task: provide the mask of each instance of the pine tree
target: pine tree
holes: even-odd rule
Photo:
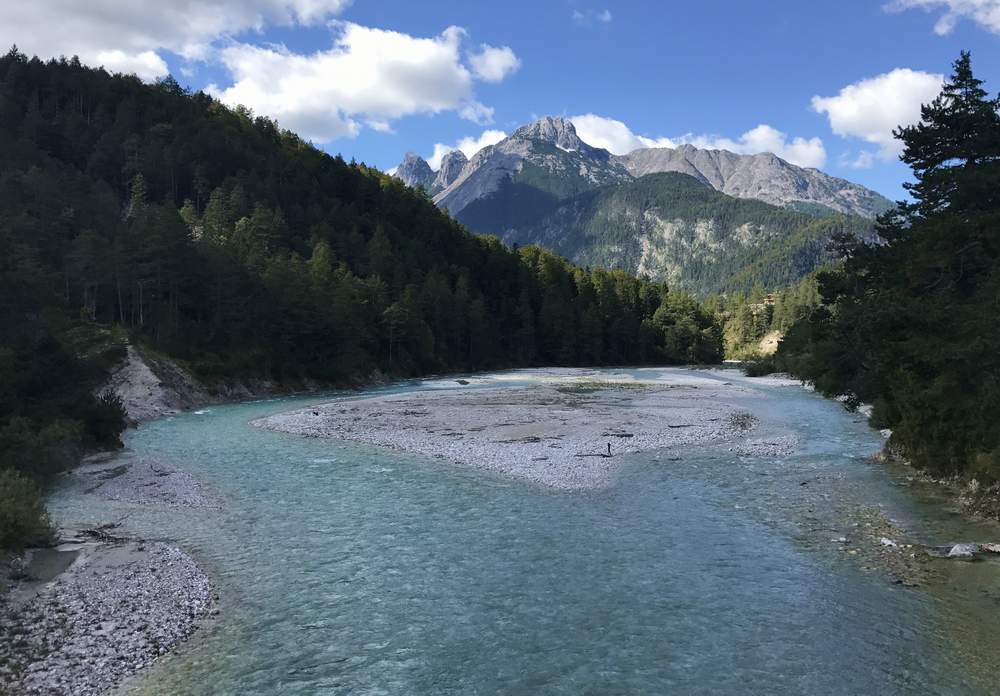
[[[956,215],[997,209],[1000,198],[1000,96],[990,100],[980,81],[972,73],[970,52],[963,52],[954,64],[954,72],[938,97],[921,108],[921,121],[917,124],[896,129],[893,134],[906,145],[901,160],[911,166],[917,182],[904,184],[916,202],[903,205],[901,211],[905,217],[928,216],[945,211]]]

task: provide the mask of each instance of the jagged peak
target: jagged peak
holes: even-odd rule
[[[462,150],[457,149],[447,152],[442,158],[442,167],[447,162],[467,162],[468,158]]]
[[[512,134],[511,139],[525,139],[546,141],[567,150],[580,150],[587,146],[580,139],[572,122],[567,118],[546,116],[518,129]]]

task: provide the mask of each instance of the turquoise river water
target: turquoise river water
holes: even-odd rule
[[[734,371],[699,373],[752,387],[734,400],[760,416],[761,428],[795,432],[804,445],[793,455],[776,459],[741,457],[718,447],[630,455],[610,488],[594,492],[557,492],[433,460],[356,444],[296,437],[249,427],[253,418],[347,395],[294,397],[215,407],[150,423],[128,434],[126,457],[144,457],[193,473],[222,504],[212,508],[184,509],[111,503],[67,483],[50,501],[57,521],[67,524],[94,524],[124,517],[127,533],[175,541],[198,559],[219,585],[221,614],[126,689],[137,694],[688,694],[988,694],[1000,691],[999,564],[933,561],[938,580],[916,589],[893,584],[885,573],[852,561],[833,539],[852,532],[845,509],[875,505],[921,542],[985,541],[998,530],[965,523],[928,492],[907,484],[906,473],[866,461],[882,442],[860,417],[797,386],[747,380]],[[372,391],[416,391],[458,384],[442,380],[410,383]],[[505,373],[503,384],[529,385],[536,373]],[[677,370],[633,370],[638,378],[667,378]],[[475,382],[494,384],[488,374]]]

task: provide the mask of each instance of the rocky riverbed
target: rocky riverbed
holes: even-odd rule
[[[115,539],[91,540],[93,535],[80,531],[74,540],[81,543],[63,545],[63,551],[77,550],[79,556],[67,570],[48,583],[27,582],[7,595],[0,611],[0,680],[11,694],[86,696],[103,693],[156,659],[193,632],[199,620],[211,611],[214,595],[209,578],[187,554],[168,543]]]
[[[342,400],[254,420],[253,426],[305,436],[350,440],[435,457],[564,490],[594,489],[606,486],[618,466],[617,455],[694,445],[731,442],[744,453],[771,454],[786,453],[794,447],[794,440],[749,439],[757,419],[727,400],[743,392],[739,386],[695,374],[644,382],[623,374],[593,379],[584,374],[576,378],[554,375],[550,382],[543,379],[528,387],[476,386],[406,394],[382,395]]]
[[[207,616],[217,612],[212,581],[189,554],[169,543],[127,538],[117,521],[90,528],[60,530],[61,543],[54,549],[33,549],[9,568],[15,580],[11,589],[0,597],[0,695],[24,694],[83,696],[107,692],[187,638]],[[141,506],[197,507],[217,505],[193,476],[143,459],[105,456],[92,457],[66,476],[77,478],[85,494]]]

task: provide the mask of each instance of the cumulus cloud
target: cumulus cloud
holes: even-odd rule
[[[227,104],[242,104],[276,119],[284,126],[314,141],[327,142],[339,137],[357,135],[361,122],[386,131],[392,119],[415,114],[430,114],[453,110],[464,118],[479,123],[491,123],[493,110],[477,102],[473,95],[473,75],[461,61],[460,46],[465,31],[451,26],[435,38],[420,38],[397,32],[371,28],[347,22],[337,22],[336,27],[339,33],[331,49],[307,55],[295,53],[282,46],[259,46],[237,43],[222,49],[219,57],[233,77],[232,87],[214,90],[217,97]]]
[[[349,4],[351,0],[178,0],[143,3],[114,0],[25,0],[0,3],[0,45],[9,46],[16,43],[23,52],[44,58],[78,55],[85,64],[105,66],[110,71],[133,72],[147,80],[166,75],[167,67],[160,52],[164,49],[190,60],[204,59],[209,53],[211,45],[219,39],[249,31],[259,31],[266,25],[317,25],[338,14]]]
[[[653,137],[636,134],[622,121],[593,114],[585,114],[571,118],[581,139],[591,145],[604,148],[615,154],[624,154],[638,148],[653,147],[676,147],[682,144],[690,144],[703,149],[720,149],[742,154],[752,154],[770,152],[794,164],[809,167],[822,167],[826,160],[826,152],[822,141],[816,137],[807,139],[800,137],[789,138],[786,134],[766,124],[762,124],[746,132],[736,139],[710,135],[698,135],[690,133],[675,137]]]
[[[837,95],[829,97],[814,96],[811,101],[814,111],[827,115],[831,128],[838,136],[858,138],[878,146],[878,156],[883,159],[891,159],[901,153],[901,144],[892,135],[892,129],[902,125],[910,125],[919,121],[921,104],[931,102],[940,91],[944,79],[943,75],[902,68],[845,86]]]
[[[468,136],[463,138],[451,145],[436,143],[432,154],[426,160],[431,168],[436,171],[440,168],[441,161],[445,154],[452,151],[461,150],[469,158],[484,147],[494,144],[506,137],[506,133],[501,130],[486,130],[478,137]]]
[[[230,105],[242,104],[317,143],[355,135],[364,127],[391,134],[394,120],[405,116],[453,111],[466,120],[485,125],[493,122],[494,109],[476,100],[473,88],[476,81],[499,82],[522,65],[511,47],[483,44],[463,57],[464,28],[448,27],[438,36],[427,38],[361,26],[335,18],[352,0],[174,0],[156,3],[124,3],[119,0],[52,0],[0,2],[0,43],[17,44],[22,51],[44,57],[78,55],[84,63],[117,72],[135,73],[147,82],[168,74],[168,53],[184,58],[181,73],[191,77],[196,62],[210,60],[222,65],[228,74],[205,90]],[[274,26],[323,26],[332,32],[331,48],[308,54],[295,53],[284,45],[251,43],[246,35]]]
[[[593,146],[605,149],[615,154],[624,154],[636,149],[650,147],[676,147],[676,142],[669,138],[653,138],[636,134],[622,121],[598,115],[591,113],[570,117],[580,138],[585,142]]]
[[[926,11],[944,10],[934,26],[934,31],[939,35],[945,35],[950,34],[961,19],[968,19],[995,34],[1000,34],[1000,0],[895,0],[884,6],[887,11],[903,11],[911,9],[922,9]]]
[[[135,54],[128,54],[123,51],[117,50],[101,51],[97,53],[95,63],[102,66],[107,70],[114,73],[134,74],[144,81],[152,81],[167,74],[168,70],[166,63],[155,51],[146,51]]]
[[[520,68],[521,62],[509,46],[497,47],[482,44],[478,52],[469,53],[468,59],[472,70],[476,77],[487,82],[499,82]]]
[[[826,160],[826,151],[823,143],[819,137],[808,138],[796,137],[790,139],[785,133],[766,124],[761,124],[742,134],[738,140],[713,136],[695,136],[689,135],[682,137],[681,141],[703,148],[727,150],[741,154],[772,153],[787,161],[800,166],[817,168],[823,166]]]

